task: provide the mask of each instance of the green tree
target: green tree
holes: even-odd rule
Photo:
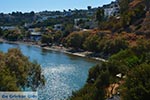
[[[96,34],[92,34],[90,35],[88,36],[90,37],[87,37],[83,45],[83,47],[87,50],[95,52],[98,52],[98,44],[100,40],[99,36]]]
[[[43,34],[41,38],[41,43],[44,43],[48,45],[53,42],[53,36],[50,34]]]
[[[130,0],[121,0],[119,1],[120,9],[121,14],[122,14],[128,10],[129,6]]]
[[[1,75],[0,80],[0,90],[3,91],[18,91],[19,89],[19,87],[17,85],[17,80],[15,76],[15,74],[11,74],[9,69],[7,68],[2,68],[0,71],[0,77]]]
[[[100,8],[99,8],[96,13],[96,19],[99,23],[100,22],[104,21],[104,10]]]
[[[98,22],[99,26],[101,26],[101,24],[104,20],[104,10],[100,8],[99,7],[96,13],[96,19]]]
[[[71,32],[73,32],[74,27],[73,24],[69,24],[67,23],[65,24],[64,24],[63,37],[67,37]]]
[[[54,36],[54,42],[59,43],[63,42],[61,41],[63,36],[63,33],[60,31],[56,31],[58,32],[55,32],[53,36]]]
[[[147,98],[150,98],[150,65],[148,64],[143,64],[139,66],[138,66],[131,71],[128,75],[124,85],[123,91],[121,92],[126,92],[121,94],[123,94],[122,97],[123,100],[147,100]]]
[[[69,46],[75,48],[75,49],[82,48],[82,37],[79,33],[73,32],[75,33],[72,33],[66,38],[67,42],[67,46]]]
[[[15,41],[19,40],[23,38],[23,34],[20,33],[19,30],[5,30],[3,31],[2,32],[2,38],[3,38],[10,41]]]
[[[7,53],[0,53],[0,65],[1,63],[0,70],[0,91],[20,91],[25,89],[26,88],[32,88],[30,89],[35,90],[39,87],[44,85],[45,84],[45,80],[43,75],[41,74],[42,72],[40,65],[39,65],[35,62],[30,62],[27,57],[22,54],[20,50],[16,49],[9,49]]]

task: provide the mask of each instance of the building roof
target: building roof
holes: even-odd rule
[[[36,35],[40,36],[41,34],[41,32],[31,32],[31,35],[38,36]]]

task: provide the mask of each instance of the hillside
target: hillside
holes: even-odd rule
[[[120,33],[124,31],[132,33],[137,33],[137,34],[141,33],[142,35],[141,31],[142,31],[144,35],[144,31],[149,31],[149,28],[144,29],[143,25],[145,25],[145,21],[147,21],[148,21],[149,15],[147,14],[149,11],[150,1],[148,0],[130,0],[132,1],[126,0],[119,0],[120,2],[119,1],[120,9],[120,15],[118,16],[111,16],[108,18],[106,19],[104,16],[105,20],[101,21],[99,27],[100,29],[105,30],[111,30],[113,33],[118,32]],[[148,23],[146,22],[147,24],[148,26]]]
[[[70,100],[125,100],[147,100],[147,98],[150,98],[150,82],[149,84],[150,78],[150,60],[149,56],[150,52],[150,11],[149,12],[150,1],[148,0],[132,0],[128,2],[130,0],[120,0],[121,9],[120,7],[121,12],[119,19],[113,16],[109,17],[108,20],[106,20],[99,22],[99,29],[100,31],[97,33],[101,33],[101,30],[106,30],[109,31],[110,29],[110,33],[106,35],[99,34],[99,36],[103,36],[99,41],[99,43],[104,44],[102,47],[104,47],[103,49],[99,49],[99,52],[102,52],[102,50],[107,51],[107,49],[109,53],[114,50],[118,50],[117,52],[113,52],[110,56],[109,54],[108,62],[104,62],[100,65],[97,65],[91,68],[89,72],[89,76],[88,77],[87,82],[83,88],[78,91],[74,92],[72,97],[70,97]],[[119,45],[115,45],[119,42],[120,43],[127,43],[127,48],[125,44]],[[117,38],[126,42],[116,41]],[[104,43],[104,40],[107,41],[105,45]],[[113,45],[109,45],[107,44],[112,44]],[[95,37],[95,41],[97,40]],[[128,5],[123,5],[126,4]],[[90,37],[89,40],[90,42]],[[117,49],[120,48],[122,49]]]
[[[150,30],[149,25],[150,21],[150,17],[148,16],[150,16],[149,12],[150,12],[149,8],[150,4],[150,1],[148,0],[130,0],[132,1],[128,3],[128,7],[126,12],[123,13],[128,15],[126,16],[129,22],[129,25],[128,23],[127,28],[131,31],[129,32],[134,32],[134,33],[146,35]],[[124,17],[124,15],[120,15],[123,17]]]
[[[150,12],[148,12],[147,11],[146,16],[140,26],[140,28],[135,32],[142,34],[142,33],[146,35],[148,37],[150,37]]]

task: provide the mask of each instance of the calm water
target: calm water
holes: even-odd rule
[[[71,92],[79,89],[85,84],[88,74],[88,72],[89,68],[98,63],[98,62],[91,60],[74,56],[69,55],[59,52],[44,50],[40,48],[33,46],[29,46],[21,44],[19,45],[14,44],[0,43],[0,50],[6,53],[9,48],[20,48],[24,55],[28,56],[31,61],[35,60],[40,64],[41,64],[44,75],[46,79],[46,84],[43,88],[38,90],[39,96],[39,100],[63,100],[73,93]]]

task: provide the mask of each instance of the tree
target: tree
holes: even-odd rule
[[[139,66],[138,66],[131,71],[128,75],[124,85],[123,91],[121,92],[126,92],[121,94],[123,94],[122,97],[123,100],[147,100],[147,98],[150,98],[150,65],[148,64],[143,64]]]
[[[17,30],[6,30],[2,32],[3,38],[5,38],[7,40],[12,41],[16,41],[22,38],[22,34],[18,32],[20,31]]]
[[[50,34],[43,34],[41,38],[41,43],[46,43],[48,45],[53,42],[53,36]]]
[[[53,36],[54,36],[54,41],[57,43],[61,43],[63,33],[62,35],[62,31],[58,31],[56,32],[55,32]]]
[[[27,57],[22,54],[20,50],[16,49],[9,49],[7,53],[0,53],[0,65],[1,63],[0,70],[0,91],[21,91],[25,89],[26,88],[32,88],[30,89],[35,90],[39,87],[44,85],[45,84],[45,80],[43,75],[41,74],[42,72],[40,65],[39,65],[35,62],[30,62]]]
[[[96,13],[96,20],[97,20],[99,24],[103,21],[104,21],[104,10],[100,8],[99,7]]]
[[[30,16],[34,16],[35,15],[34,11],[31,11],[30,14]]]
[[[92,7],[91,6],[87,6],[88,10],[91,10]]]
[[[90,35],[88,36],[90,37],[87,37],[83,45],[83,47],[87,50],[97,52],[98,50],[98,44],[100,39],[98,35],[96,34],[92,34]]]
[[[11,74],[8,68],[4,68],[0,70],[0,77],[1,75],[0,80],[0,90],[3,91],[18,91],[19,89],[19,87],[17,85],[17,81],[15,80],[17,80],[15,76],[15,74]]]
[[[67,37],[72,31],[73,33],[73,26],[74,28],[73,24],[64,23],[66,24],[64,24],[63,37]]]
[[[67,42],[67,46],[74,47],[72,48],[78,49],[82,47],[82,37],[79,33],[73,32],[75,33],[72,33],[66,38]]]
[[[120,9],[121,14],[122,14],[128,10],[129,6],[129,4],[130,0],[121,0],[119,1]]]

